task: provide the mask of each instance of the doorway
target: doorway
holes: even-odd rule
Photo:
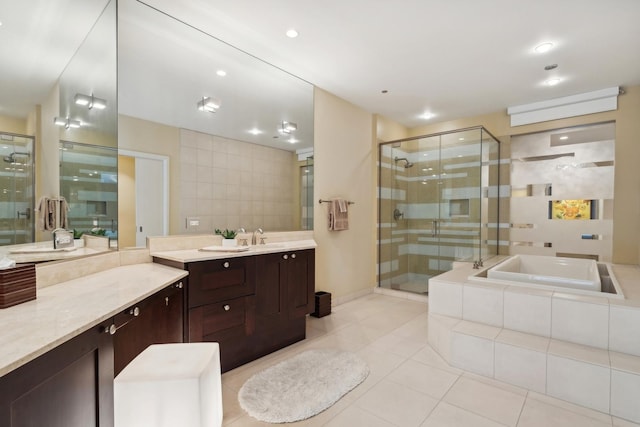
[[[146,247],[146,238],[152,236],[167,236],[169,231],[169,158],[165,156],[126,150],[119,150],[119,160],[121,181],[119,191],[121,205],[119,215],[122,228],[120,243],[120,247]]]

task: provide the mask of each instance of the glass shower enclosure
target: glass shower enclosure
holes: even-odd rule
[[[498,140],[481,126],[448,132],[410,138],[381,144],[379,148],[378,243],[378,286],[385,288],[427,294],[430,278],[452,269],[454,262],[480,262],[498,253],[499,175],[500,153]]]
[[[34,234],[35,216],[33,210],[35,204],[34,197],[34,137],[5,133],[0,133],[0,157],[2,158],[0,172],[0,245],[8,245],[30,243],[34,241]]]

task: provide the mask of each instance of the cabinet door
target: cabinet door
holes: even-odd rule
[[[287,277],[286,281],[287,285],[289,318],[295,318],[302,317],[314,311],[314,306],[315,284],[314,280],[315,272],[315,264],[314,251],[310,250],[290,252],[286,271]]]
[[[255,294],[255,257],[238,257],[236,258],[220,259],[189,263],[188,267],[189,275],[189,286],[188,299],[189,307],[195,307],[215,302],[223,301],[243,296]]]
[[[104,328],[112,323],[108,322],[104,325],[95,327],[68,341],[21,367],[0,378],[0,425],[4,427],[113,427],[113,345],[112,336],[104,332]]]
[[[160,291],[144,300],[115,317],[114,323],[117,329],[114,338],[114,368],[116,376],[133,359],[151,344],[174,343],[183,342],[183,290],[182,281]]]
[[[271,254],[267,254],[256,257],[256,267],[258,283],[256,287],[256,315],[257,325],[262,329],[267,329],[277,324],[287,317],[287,308],[286,281],[288,276],[287,271],[289,265],[288,254],[286,258],[284,253],[275,253]]]

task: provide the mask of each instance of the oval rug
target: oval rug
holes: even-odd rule
[[[365,362],[353,353],[329,349],[313,349],[301,353],[254,375],[245,382],[238,394],[239,404],[249,415],[261,421],[276,423],[294,422],[311,417],[330,407],[344,395],[358,385],[368,376],[369,370]]]

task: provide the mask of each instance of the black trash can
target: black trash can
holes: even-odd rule
[[[315,317],[320,318],[330,314],[331,312],[331,293],[322,291],[320,291],[315,293],[315,311],[311,315]]]

